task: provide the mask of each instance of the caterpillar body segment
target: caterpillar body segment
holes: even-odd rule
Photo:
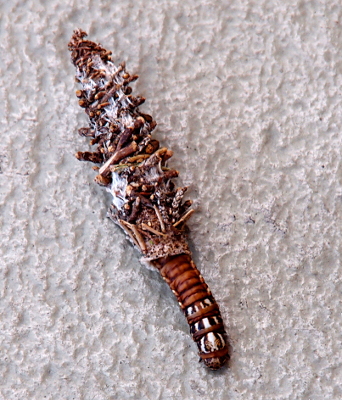
[[[190,332],[198,347],[199,354],[205,365],[214,370],[221,368],[226,362],[229,359],[227,337],[222,320],[219,307],[212,295],[210,290],[191,258],[187,253],[174,256],[168,256],[154,261],[153,263],[158,269],[162,277],[169,285],[186,317],[190,327]]]

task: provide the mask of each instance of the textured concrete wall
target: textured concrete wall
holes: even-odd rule
[[[342,398],[341,238],[342,177],[341,154],[342,9],[340,1],[276,1],[143,0],[21,1],[0,2],[0,111],[1,131],[0,154],[0,277],[0,399],[21,399],[140,399],[163,400],[170,399],[249,400],[338,399]],[[170,164],[180,171],[182,184],[191,185],[189,193],[198,210],[189,224],[194,258],[220,304],[232,345],[231,368],[212,373],[199,364],[195,345],[189,337],[187,325],[169,289],[156,273],[145,268],[118,228],[105,218],[109,197],[93,183],[94,171],[73,157],[74,151],[88,149],[87,143],[75,133],[87,121],[75,98],[74,72],[67,49],[68,40],[76,26],[88,31],[91,38],[112,49],[115,61],[127,61],[128,70],[141,76],[134,90],[148,99],[142,109],[152,114],[159,124],[155,136],[176,153]]]

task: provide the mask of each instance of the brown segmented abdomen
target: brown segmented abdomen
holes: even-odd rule
[[[190,332],[198,347],[199,355],[204,362],[206,366],[214,370],[221,368],[229,358],[228,351],[227,336],[223,324],[219,308],[207,285],[188,253],[179,255],[166,257],[154,261],[153,263],[158,269],[162,277],[166,281],[177,298],[178,302],[184,313],[190,326]]]

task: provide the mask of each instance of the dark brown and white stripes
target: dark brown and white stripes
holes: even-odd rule
[[[167,162],[173,155],[172,151],[160,145],[151,135],[157,124],[150,115],[140,112],[138,106],[144,102],[144,98],[132,95],[131,83],[137,79],[138,75],[130,75],[125,68],[125,62],[116,66],[112,61],[111,53],[100,45],[85,39],[86,33],[76,29],[69,44],[72,62],[76,68],[76,80],[82,87],[76,91],[80,106],[84,108],[89,120],[89,126],[79,129],[80,136],[91,138],[90,145],[97,148],[93,151],[80,151],[76,153],[77,159],[97,164],[93,169],[98,172],[94,180],[109,191],[113,197],[108,216],[123,229],[127,237],[143,256],[143,260],[158,268],[176,296],[190,326],[190,332],[198,347],[200,357],[209,368],[216,369],[221,368],[229,357],[226,337],[219,309],[208,287],[191,259],[191,253],[187,242],[186,223],[193,213],[191,200],[182,201],[188,187],[176,187],[173,180],[179,172],[168,167]]]
[[[229,358],[228,351],[227,336],[223,324],[220,312],[219,307],[212,295],[210,290],[188,253],[179,255],[166,257],[155,260],[153,264],[158,268],[160,273],[163,278],[169,285],[185,315],[190,326],[190,332],[194,341],[197,343],[200,357],[208,367],[215,370],[221,368]]]

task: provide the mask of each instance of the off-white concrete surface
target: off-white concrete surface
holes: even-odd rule
[[[126,0],[39,1],[0,1],[0,115],[1,127],[0,158],[1,250],[0,271],[0,399],[105,400],[109,399],[314,400],[342,399],[341,234],[342,189],[342,105],[341,101],[342,67],[342,6],[339,0],[305,1]],[[110,198],[93,182],[94,170],[72,157],[76,150],[88,150],[88,143],[75,132],[87,121],[78,105],[67,46],[72,30],[77,26],[89,32],[91,38],[112,50],[116,62],[126,60],[129,71],[141,75],[134,92],[148,98],[143,110],[152,114],[159,124],[156,137],[175,152],[170,164],[180,171],[183,184],[191,185],[190,195],[198,210],[189,224],[194,258],[220,304],[232,346],[231,368],[212,373],[199,363],[195,345],[189,337],[187,325],[169,289],[156,273],[145,268],[119,229],[105,217]]]

